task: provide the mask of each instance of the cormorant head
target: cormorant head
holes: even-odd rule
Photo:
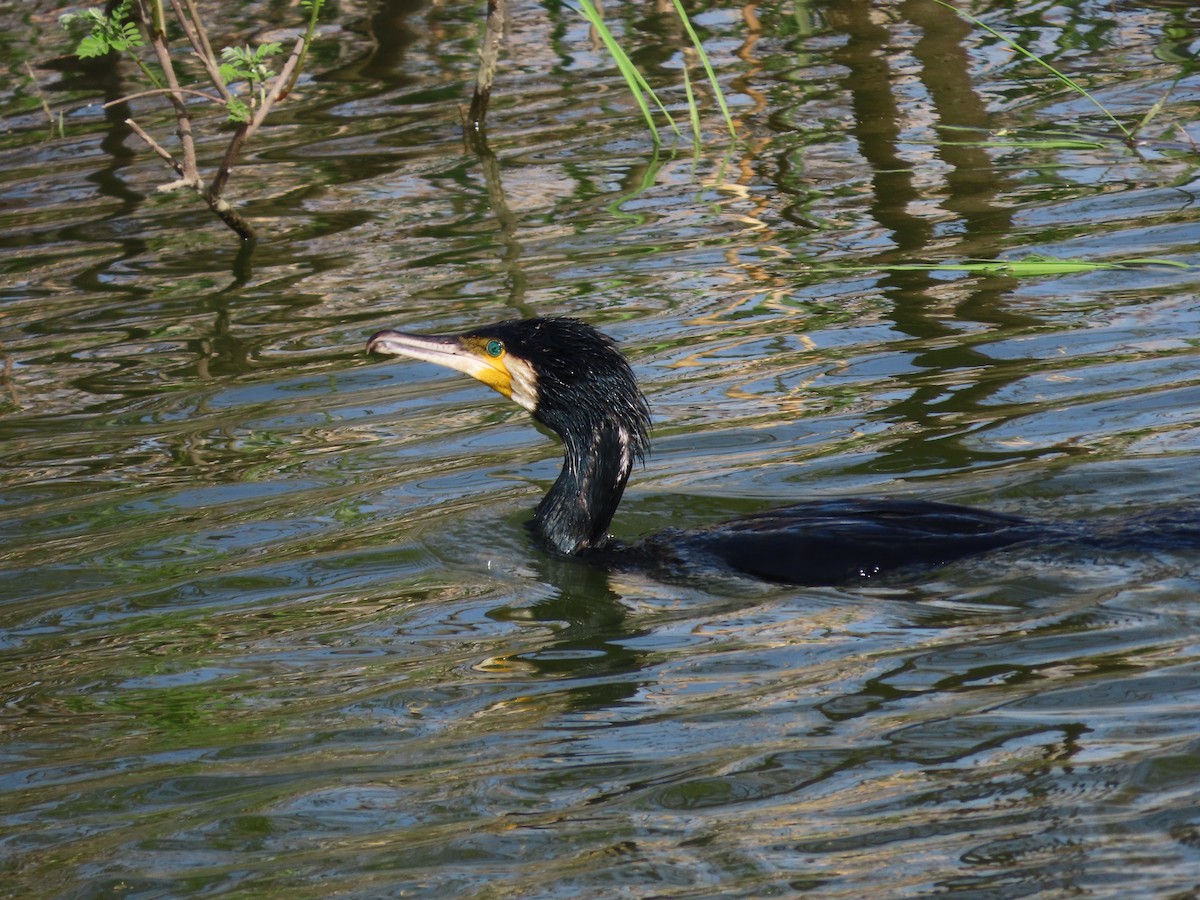
[[[611,339],[586,323],[572,318],[538,318],[506,321],[454,335],[419,335],[386,330],[373,334],[367,345],[368,352],[401,355],[436,363],[468,374],[529,410],[535,418],[556,432],[570,445],[602,430],[617,438],[630,457],[642,457],[648,445],[649,412],[629,364]]]
[[[618,506],[634,462],[643,457],[648,443],[649,412],[630,367],[611,339],[583,322],[568,318],[536,318],[503,322],[456,335],[428,336],[381,330],[368,341],[367,351],[407,356],[443,365],[468,374],[529,410],[536,419],[556,432],[563,439],[565,459],[561,473],[533,514],[532,528],[552,550],[567,556],[603,546],[608,540],[607,529]]]

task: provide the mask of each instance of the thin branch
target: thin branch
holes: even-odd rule
[[[286,98],[294,88],[305,61],[308,50],[314,40],[314,35],[320,13],[325,0],[314,0],[311,6],[309,21],[304,36],[305,45],[298,62],[294,69],[291,77],[280,94],[281,98]]]
[[[174,158],[172,154],[159,144],[131,118],[126,118],[125,123],[133,131],[180,176],[186,177],[183,166]]]
[[[219,196],[201,189],[199,185],[186,177],[183,167],[168,151],[159,144],[132,119],[126,119],[126,124],[158,155],[178,174],[182,176],[180,181],[168,186],[160,187],[160,191],[180,187],[190,187],[201,196],[212,211],[232,230],[244,240],[249,241],[254,240],[256,236],[253,228],[229,203]]]
[[[1197,144],[1188,131],[1180,123],[1176,123],[1175,127],[1179,131],[1190,146],[1193,153],[1197,152]]]
[[[101,108],[106,108],[133,100],[148,96],[163,94],[170,94],[174,92],[171,88],[160,88],[127,95],[103,104]],[[185,88],[178,88],[180,93],[201,97],[215,103],[222,104],[224,102],[220,97],[197,90]]]
[[[256,241],[256,234],[253,228],[229,203],[220,197],[212,198],[205,195],[205,199],[211,209],[225,224],[245,241]]]
[[[39,83],[35,72],[30,62],[26,60],[24,65],[39,99],[43,111],[47,119],[51,134],[52,136],[55,123],[53,113],[46,97]]]
[[[273,81],[269,92],[256,112],[250,125],[246,137],[247,139],[255,133],[265,119],[270,110],[283,93],[293,72],[297,67],[307,45],[304,37],[299,37],[291,55],[279,73]]]
[[[232,99],[232,95],[220,74],[217,62],[202,21],[191,0],[186,0],[187,12],[181,7],[179,0],[171,0],[172,7],[197,56],[205,68],[210,80],[226,102]]]
[[[199,13],[196,9],[193,0],[186,0],[187,8],[195,24],[197,32],[201,41],[205,57],[215,62],[217,58],[209,41],[208,34]],[[224,86],[224,80],[220,77],[218,72],[218,82]]]
[[[299,37],[291,55],[279,73],[272,82],[270,90],[255,114],[251,122],[241,124],[232,136],[221,164],[212,181],[204,193],[206,199],[210,204],[219,201],[244,144],[259,128],[272,107],[282,93],[289,78],[298,65],[305,45],[304,37]]]
[[[206,199],[210,198],[215,199],[220,197],[235,165],[248,134],[249,128],[249,123],[240,123],[232,136],[217,172],[205,193]]]
[[[160,27],[163,23],[161,0],[154,0],[154,27],[151,33],[151,43],[161,68],[167,80],[168,96],[175,109],[183,153],[183,178],[198,185],[200,183],[189,111],[183,99],[182,91],[172,63],[166,41],[165,29]],[[139,0],[139,5],[144,9],[144,3]]]
[[[483,129],[488,108],[505,25],[506,12],[504,0],[488,0],[486,23],[480,49],[480,62],[469,114],[469,125],[476,133]]]
[[[146,19],[152,23],[155,33],[159,34],[165,37],[166,27],[165,12],[162,4],[162,0],[149,0],[153,15]],[[144,13],[144,4],[143,0],[138,0],[139,6],[143,7],[143,15]]]

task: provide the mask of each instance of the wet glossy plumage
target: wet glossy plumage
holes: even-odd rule
[[[649,411],[630,366],[610,339],[582,321],[565,318],[539,318],[502,322],[458,335],[426,337],[386,331],[374,335],[369,350],[416,356],[462,369],[517,399],[526,390],[533,417],[561,436],[564,446],[564,468],[535,511],[530,530],[552,552],[567,556],[585,556],[607,565],[641,568],[668,578],[722,569],[772,581],[812,585],[853,582],[917,566],[936,565],[1061,531],[1021,518],[955,505],[915,500],[828,500],[793,504],[695,530],[666,530],[630,545],[613,541],[607,533],[633,467],[648,448]],[[497,386],[492,370],[472,371],[477,362],[460,358],[499,341],[512,371],[532,371],[532,386]],[[444,346],[447,360],[438,359],[438,349],[426,350],[422,341]]]

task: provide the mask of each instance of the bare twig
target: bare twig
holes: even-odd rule
[[[233,98],[219,71],[219,64],[209,41],[207,33],[192,0],[186,0],[186,15],[178,0],[171,0],[172,6],[197,56],[205,67],[211,81],[226,102]]]
[[[174,111],[180,148],[168,150],[131,118],[125,123],[148,147],[166,163],[178,178],[159,189],[167,191],[189,188],[200,196],[213,212],[243,239],[253,240],[254,228],[222,197],[233,168],[242,152],[246,141],[256,133],[276,103],[284,97],[295,83],[313,34],[321,4],[320,0],[312,4],[306,34],[297,39],[291,54],[277,75],[264,83],[257,102],[249,98],[252,115],[236,92],[227,85],[195,0],[136,0],[144,42],[153,53],[163,78],[153,77],[141,54],[131,54],[144,73],[151,75],[155,89],[138,92],[107,103],[106,107],[141,97],[162,95],[170,102]],[[187,100],[190,96],[223,105],[231,115],[248,116],[248,121],[237,123],[220,164],[211,181],[206,184],[198,168],[192,118]],[[165,7],[168,3],[188,39],[193,53],[203,66],[216,92],[183,87],[173,63],[167,39]],[[257,52],[249,61],[255,66],[261,66]],[[250,78],[252,91],[261,75]],[[112,2],[107,15],[112,15]]]
[[[174,93],[172,88],[159,88],[130,94],[105,103],[101,108],[108,108],[115,105],[122,104],[128,101],[148,96]],[[221,98],[202,91],[185,88],[178,88],[179,93],[201,97],[215,103],[220,104],[224,102]]]
[[[180,176],[186,178],[183,166],[174,158],[172,154],[155,141],[153,137],[144,130],[131,118],[126,118],[125,123],[136,134]]]
[[[1182,135],[1185,140],[1190,146],[1193,153],[1197,151],[1197,144],[1188,131],[1184,128],[1182,124],[1176,123],[1176,128]]]
[[[309,20],[303,39],[305,43],[296,66],[293,70],[290,78],[283,88],[279,95],[280,98],[286,98],[294,88],[300,72],[305,62],[308,50],[312,44],[319,15],[325,0],[314,0],[311,6]]]
[[[235,165],[249,132],[250,123],[240,123],[236,129],[228,145],[218,170],[206,191],[206,196],[215,199],[220,197]]]
[[[53,135],[55,124],[54,116],[45,94],[42,89],[35,72],[30,62],[26,60],[24,64],[39,99],[42,108],[47,119],[51,134]],[[60,137],[61,135],[61,120],[60,122]]]
[[[483,129],[488,108],[504,29],[506,10],[505,0],[488,0],[487,16],[483,39],[481,43],[479,68],[469,114],[469,124],[476,132]]]
[[[306,46],[305,37],[299,37],[291,55],[279,73],[273,81],[270,89],[253,118],[246,136],[248,138],[254,134],[261,125],[270,110],[283,94],[285,86],[289,83],[289,79],[298,66]]]
[[[198,186],[200,182],[195,151],[190,114],[183,98],[183,93],[173,66],[167,44],[161,4],[161,0],[154,0],[153,17],[146,16],[145,0],[138,0],[144,18],[153,23],[150,29],[151,45],[166,79],[168,91],[167,95],[175,109],[183,155],[181,176],[190,183]]]
[[[250,122],[239,125],[231,139],[221,164],[206,192],[206,198],[211,203],[219,199],[244,144],[259,128],[272,107],[278,100],[303,54],[305,42],[302,36],[298,39],[291,55],[279,73],[273,80],[269,91]]]

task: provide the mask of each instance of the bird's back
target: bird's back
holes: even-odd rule
[[[1047,535],[1054,527],[1017,517],[962,506],[928,501],[847,499],[808,502],[774,509],[693,531],[668,529],[628,547],[629,559],[664,560],[682,576],[689,570],[724,568],[749,576],[776,582],[815,586],[851,583],[912,568],[931,567]]]

